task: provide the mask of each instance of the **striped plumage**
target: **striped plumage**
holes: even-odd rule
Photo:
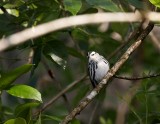
[[[109,69],[109,64],[108,62],[104,57],[93,51],[92,52],[88,52],[88,71],[91,82],[93,86],[93,87],[97,87],[96,86],[104,77],[107,73]]]

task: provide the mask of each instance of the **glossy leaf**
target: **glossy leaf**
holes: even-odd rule
[[[21,118],[17,118],[15,119],[11,119],[5,122],[4,124],[27,124],[25,120],[26,119]]]
[[[149,0],[151,3],[157,7],[160,7],[160,0]]]
[[[9,93],[9,94],[14,96],[26,99],[31,99],[36,100],[42,102],[42,100],[40,92],[36,89],[32,87],[25,85],[15,85],[11,87],[10,88],[10,89],[6,91]]]
[[[59,65],[63,67],[64,70],[66,67],[67,62],[66,61],[55,54],[51,53],[53,54],[50,54],[50,56],[53,60],[54,61]]]
[[[30,70],[31,70],[31,69],[33,65],[31,64],[25,64],[27,65],[23,65],[13,70],[11,70],[11,71],[1,75],[0,80],[0,90],[2,90],[8,87],[9,86],[19,77]]]
[[[112,12],[121,11],[119,7],[113,2],[110,0],[86,0],[89,4],[95,7],[100,7],[101,8]]]
[[[64,0],[65,11],[66,10],[67,10],[73,14],[74,15],[76,15],[79,11],[82,5],[82,4],[81,0]]]

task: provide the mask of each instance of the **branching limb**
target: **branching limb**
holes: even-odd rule
[[[109,80],[119,69],[126,61],[134,50],[136,50],[140,45],[144,39],[150,32],[153,28],[155,26],[151,23],[148,23],[150,24],[146,27],[147,28],[143,30],[141,34],[138,38],[135,43],[132,44],[122,56],[116,63],[109,71],[107,75],[104,78],[97,86],[95,89],[93,89],[87,97],[79,103],[79,105],[72,110],[72,112],[67,115],[61,123],[62,124],[67,124],[87,106],[100,91],[104,86],[108,84],[107,82],[109,81]]]

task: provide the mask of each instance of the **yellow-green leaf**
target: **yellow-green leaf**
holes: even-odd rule
[[[10,88],[10,89],[6,91],[9,93],[9,94],[14,96],[26,99],[31,99],[36,100],[42,102],[42,100],[40,92],[36,89],[30,86],[24,85],[15,85],[11,87]]]
[[[30,70],[31,69],[33,65],[31,64],[25,64],[27,65],[23,65],[19,67],[4,74],[1,74],[0,77],[0,90],[4,90],[5,89],[9,86],[19,77]]]
[[[25,119],[18,117],[20,118],[11,119],[6,121],[4,124],[27,124],[25,120]]]

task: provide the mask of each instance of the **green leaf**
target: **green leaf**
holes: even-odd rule
[[[55,62],[59,65],[63,67],[64,70],[66,67],[67,61],[66,61],[60,57],[53,53],[51,54],[50,55],[50,56],[54,62]]]
[[[13,70],[11,70],[11,71],[1,75],[0,80],[0,90],[1,90],[5,89],[9,86],[19,77],[30,70],[31,69],[33,65],[31,64],[25,64],[27,65],[23,65]]]
[[[105,120],[105,118],[101,116],[100,119],[100,123],[103,124],[112,124],[112,121],[109,119]]]
[[[44,115],[43,113],[43,118],[47,120],[53,120],[59,122],[63,121],[61,120],[63,119],[56,116]]]
[[[71,122],[71,124],[81,124],[81,122],[77,119],[73,119]]]
[[[41,124],[41,113],[38,118],[38,119],[35,124]]]
[[[108,11],[114,12],[121,11],[121,10],[115,3],[110,0],[86,0],[89,4],[95,7],[99,7]]]
[[[27,124],[25,120],[26,119],[21,118],[17,118],[15,119],[11,119],[6,121],[4,124]]]
[[[137,8],[142,9],[146,8],[145,7],[144,3],[145,5],[145,2],[144,1],[138,0],[126,0],[126,2],[128,2]]]
[[[11,87],[10,88],[10,89],[6,91],[9,93],[9,94],[14,96],[27,99],[31,99],[36,100],[42,102],[42,100],[40,92],[36,89],[32,87],[25,85],[15,85]]]
[[[82,4],[81,0],[64,0],[65,11],[66,10],[67,10],[73,14],[74,15],[76,15],[79,11],[82,5]]]
[[[160,0],[149,0],[151,3],[157,7],[160,7]]]
[[[40,103],[34,102],[30,103],[27,103],[19,105],[16,107],[15,112],[16,117],[21,117],[26,118],[29,114],[31,108],[37,107]]]

